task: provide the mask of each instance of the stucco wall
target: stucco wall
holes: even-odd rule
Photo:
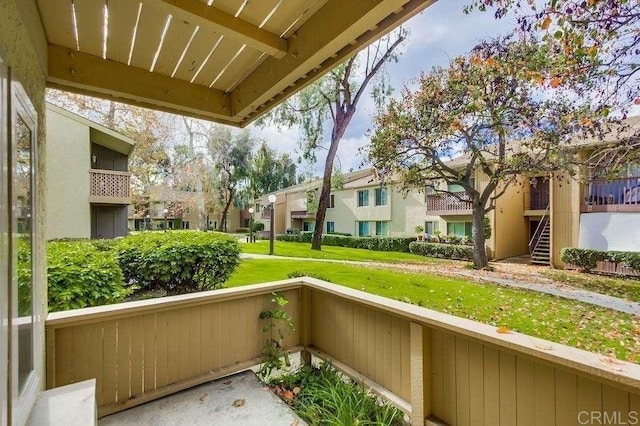
[[[38,114],[38,190],[37,197],[38,203],[35,218],[35,224],[37,228],[36,245],[36,273],[35,280],[39,293],[39,301],[36,314],[44,318],[47,311],[47,292],[46,277],[45,232],[46,215],[45,196],[45,104],[44,100],[45,92],[45,72],[47,60],[46,55],[47,44],[34,0],[1,0],[0,5],[0,55],[4,63],[11,67],[13,79],[21,83],[34,106]],[[40,337],[42,355],[35,361],[40,364],[40,369],[44,374],[44,323],[40,322],[38,333]]]
[[[550,202],[551,222],[551,261],[554,267],[562,267],[563,264],[560,259],[560,252],[562,248],[569,247],[575,247],[578,242],[578,236],[580,224],[580,184],[576,181],[568,177],[558,176],[554,176],[551,180]]]
[[[88,171],[90,164],[90,127],[48,109],[47,114],[47,140],[46,159],[48,166],[48,185],[46,193],[47,213],[47,224],[46,239],[65,238],[91,238],[91,222],[89,198],[90,192],[90,180]]]
[[[583,213],[580,217],[580,221],[578,247],[601,250],[633,251],[640,252],[640,213],[628,212],[604,212],[600,213]]]
[[[528,240],[529,234],[528,221],[524,215],[524,196],[522,190],[523,186],[517,183],[513,183],[501,197],[496,200],[496,206],[493,215],[491,246],[494,251],[492,256],[496,259],[501,259],[528,254]]]

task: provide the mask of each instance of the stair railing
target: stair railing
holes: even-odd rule
[[[549,220],[548,214],[549,212],[549,205],[547,205],[543,215],[529,243],[529,250],[532,254],[538,244],[544,230]]]

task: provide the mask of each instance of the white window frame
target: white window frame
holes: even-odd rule
[[[19,325],[14,314],[18,309],[17,296],[17,274],[13,273],[17,265],[17,250],[12,250],[11,245],[10,282],[9,294],[10,302],[10,335],[11,344],[10,355],[11,381],[10,385],[11,409],[11,423],[16,424],[25,424],[39,392],[42,380],[41,361],[42,353],[40,334],[42,320],[39,309],[39,288],[35,265],[38,265],[37,250],[33,250],[37,243],[37,220],[32,220],[31,227],[32,237],[32,324],[33,329],[32,342],[33,369],[28,375],[21,393],[18,387],[18,329]],[[37,210],[38,187],[36,178],[37,168],[37,137],[38,133],[37,124],[37,114],[26,93],[18,82],[12,82],[9,106],[10,127],[9,132],[9,139],[12,162],[15,162],[15,133],[17,116],[20,116],[30,128],[32,137],[31,144],[31,213],[34,217]],[[15,241],[17,229],[15,215],[10,221],[12,235],[11,240]],[[14,165],[10,164],[10,169],[12,182]],[[15,201],[11,200],[12,206]]]
[[[8,366],[9,318],[8,305],[9,291],[8,287],[9,277],[8,261],[9,257],[9,250],[7,238],[0,238],[0,367],[0,425],[8,424],[8,413],[9,409],[8,402]],[[0,148],[2,152],[0,159],[0,235],[6,235],[9,227],[8,209],[8,186],[8,177],[5,173],[8,169],[7,155],[8,151],[8,130],[9,126],[8,111],[9,92],[8,87],[8,70],[0,58]]]

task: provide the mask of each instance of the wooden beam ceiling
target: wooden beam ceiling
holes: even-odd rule
[[[269,58],[233,91],[231,101],[233,115],[242,118],[241,125],[245,125],[275,105],[313,81],[364,47],[432,4],[436,0],[359,0],[355,2],[349,2],[349,7],[345,7],[343,0],[330,0],[297,31],[289,38],[289,48],[290,54],[281,59]]]
[[[231,115],[230,99],[229,95],[221,91],[194,84],[116,62],[55,45],[48,45],[48,86],[93,96],[113,98],[118,101],[179,114],[186,114],[211,120],[237,125],[239,120]]]
[[[288,53],[288,41],[278,36],[214,7],[211,7],[199,0],[140,0],[145,4],[172,15],[175,19],[180,19],[233,39],[274,57],[281,58]]]

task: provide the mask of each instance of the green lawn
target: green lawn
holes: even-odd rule
[[[281,241],[275,241],[274,246],[274,254],[278,256],[325,259],[395,263],[401,263],[420,264],[438,262],[442,262],[447,263],[451,261],[425,257],[409,253],[397,252],[387,252],[331,246],[323,246],[321,251],[311,250],[310,243],[301,243]],[[269,242],[262,240],[255,243],[241,243],[241,249],[244,253],[259,254],[269,254]]]
[[[243,261],[227,283],[228,287],[285,279],[293,272],[299,272],[349,287],[379,295],[420,305],[432,309],[498,326],[502,326],[530,335],[635,362],[640,364],[640,344],[637,340],[640,320],[630,315],[552,296],[520,290],[505,288],[489,284],[478,284],[459,279],[333,263],[278,260],[247,259]]]

